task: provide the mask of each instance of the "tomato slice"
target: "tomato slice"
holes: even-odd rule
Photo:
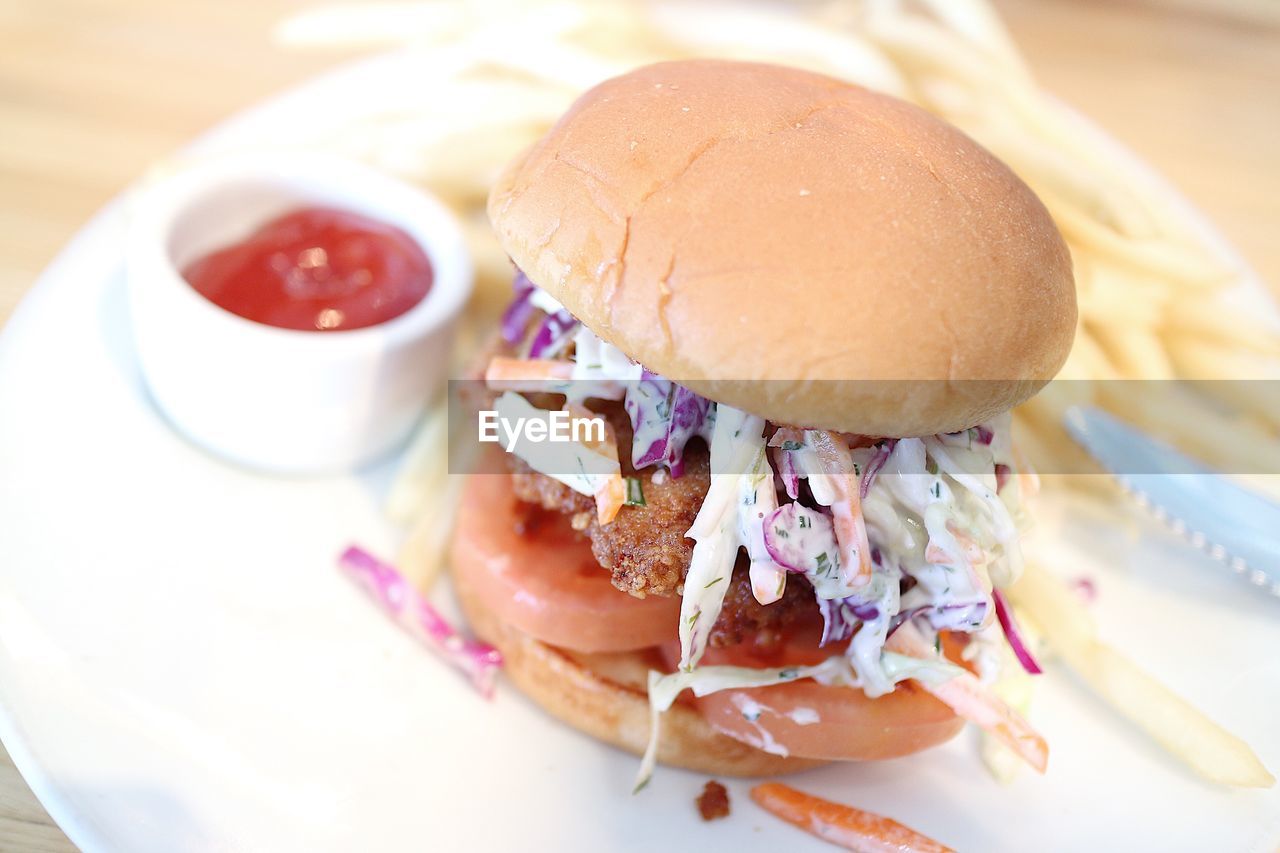
[[[518,630],[548,644],[583,652],[616,652],[651,647],[678,637],[679,598],[651,596],[641,600],[612,587],[609,574],[595,559],[588,544],[573,531],[566,516],[556,513],[542,514],[534,528],[522,534],[518,528],[522,515],[512,492],[510,477],[504,474],[471,475],[461,498],[451,553],[455,581],[467,584],[491,611]]]
[[[769,687],[725,690],[693,700],[697,708],[713,727],[725,735],[768,751],[801,757],[830,760],[876,760],[903,756],[940,744],[957,734],[965,724],[944,704],[910,682],[901,683],[892,694],[870,700],[860,689],[822,685],[809,679]],[[843,644],[818,648],[821,625],[809,624],[789,632],[780,647],[764,655],[747,643],[722,649],[708,648],[700,665],[731,665],[757,668],[815,664],[843,651]],[[679,644],[665,644],[663,648],[664,661],[673,669],[679,659]]]

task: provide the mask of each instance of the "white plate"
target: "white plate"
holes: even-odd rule
[[[334,557],[351,540],[390,554],[396,537],[377,509],[389,470],[321,480],[263,478],[213,460],[178,438],[158,416],[139,386],[121,280],[123,204],[110,205],[65,249],[15,314],[0,341],[0,733],[39,798],[76,843],[88,850],[736,849],[829,849],[756,810],[744,784],[732,783],[733,816],[709,825],[698,820],[692,802],[704,778],[663,769],[643,795],[628,796],[636,761],[555,724],[505,686],[490,705],[383,619],[335,570]],[[1052,743],[1049,775],[1000,787],[983,771],[968,735],[934,752],[889,763],[833,767],[795,777],[797,786],[895,817],[960,849],[1154,849],[1273,850],[1280,838],[1280,791],[1221,791],[1202,783],[1131,730],[1054,665],[1037,694],[1032,718]],[[1271,769],[1280,769],[1280,609],[1150,527],[1139,538],[1044,507],[1038,540],[1057,562],[1101,571],[1098,616],[1106,636],[1252,745]],[[236,119],[203,144],[234,148],[278,140],[315,118],[358,106],[367,86],[428,85],[412,57],[390,56],[344,69]]]

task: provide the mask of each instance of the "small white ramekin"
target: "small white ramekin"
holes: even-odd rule
[[[305,474],[347,471],[390,453],[408,437],[429,398],[442,386],[449,367],[454,324],[471,291],[473,269],[460,227],[446,206],[419,190],[362,165],[323,155],[288,153],[224,157],[179,168],[139,189],[133,200],[127,250],[127,272],[134,337],[142,372],[154,401],[171,423],[194,443],[228,460],[273,473]],[[270,219],[298,207],[318,204],[346,209],[400,227],[421,244],[434,269],[433,286],[422,301],[403,315],[379,325],[350,331],[316,332],[281,329],[244,319],[205,299],[182,278],[181,268],[208,252],[240,240]]]

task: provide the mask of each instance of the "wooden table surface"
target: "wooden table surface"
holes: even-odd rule
[[[0,325],[41,270],[90,215],[153,162],[219,120],[350,55],[286,53],[271,46],[270,25],[287,12],[309,4],[298,0],[39,0],[0,0]],[[1253,0],[997,0],[1007,21],[1044,85],[1092,117],[1160,169],[1212,218],[1273,287],[1280,277],[1280,3]],[[42,809],[0,747],[0,851],[61,851],[74,849]]]

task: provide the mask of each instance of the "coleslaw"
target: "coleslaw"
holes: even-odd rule
[[[1010,414],[956,433],[915,438],[877,438],[775,424],[704,397],[643,367],[578,323],[558,302],[520,276],[507,319],[524,317],[524,367],[488,371],[489,387],[506,391],[499,404],[532,409],[515,391],[560,392],[575,407],[590,399],[622,401],[633,427],[632,467],[660,466],[679,478],[686,444],[698,436],[711,447],[711,483],[687,536],[695,542],[682,593],[679,668],[669,675],[650,674],[650,703],[655,722],[640,781],[652,768],[660,715],[684,688],[700,696],[729,688],[762,687],[802,678],[859,689],[872,699],[890,692],[908,677],[931,689],[948,680],[956,683],[936,694],[962,714],[1043,744],[1017,715],[986,690],[1004,655],[980,652],[1000,636],[996,616],[1015,655],[1031,673],[1037,670],[998,591],[1016,581],[1024,566],[1017,536],[1027,523],[1022,500],[1032,481],[1021,470],[1012,445]],[[802,575],[811,587],[824,623],[822,646],[848,640],[847,647],[816,666],[773,669],[699,666],[741,552],[746,550],[753,596],[765,606],[781,598],[789,575]],[[569,450],[582,470],[544,462],[517,446],[513,451],[536,469],[600,501],[604,483],[621,479],[616,447]],[[931,652],[943,631],[966,633],[976,638],[974,660],[980,679]],[[892,649],[909,642],[914,654]]]

